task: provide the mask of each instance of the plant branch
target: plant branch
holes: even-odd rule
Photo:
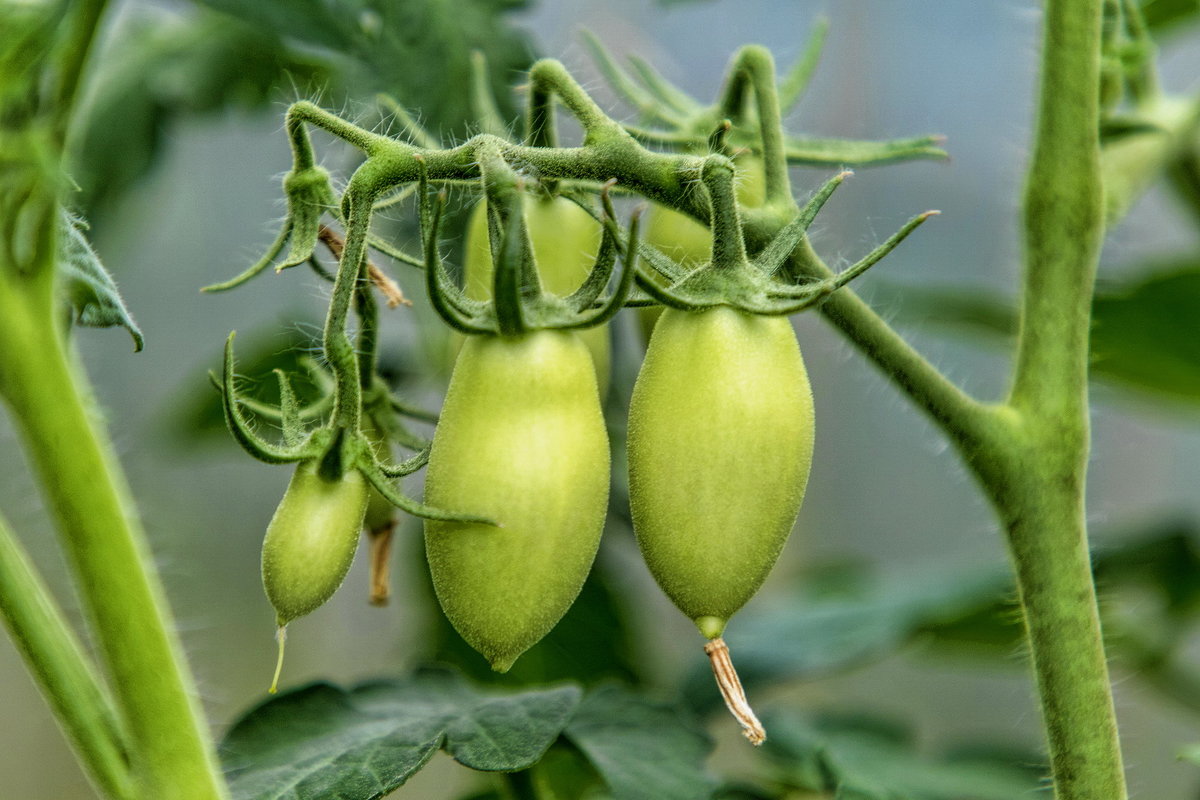
[[[5,520],[0,516],[0,614],[12,638],[85,770],[99,791],[106,797],[118,800],[132,800],[134,796],[124,732],[119,723],[114,703],[96,672],[92,662]]]
[[[1099,160],[1101,0],[1046,0],[1038,120],[1024,204],[1025,264],[1020,328],[1010,404],[1017,415],[1005,468],[992,470],[986,483],[1008,532],[1045,723],[1057,800],[1123,800],[1127,795],[1087,543],[1084,500],[1089,442],[1087,376],[1091,301],[1105,223]]]
[[[128,739],[137,796],[168,800],[217,800],[226,797],[209,736],[179,642],[170,626],[168,606],[111,447],[95,424],[94,402],[76,378],[77,369],[67,350],[59,324],[51,270],[40,270],[24,280],[0,265],[0,341],[4,341],[6,356],[0,360],[0,395],[7,401],[46,499],[46,506],[53,511],[95,641],[103,658]]]

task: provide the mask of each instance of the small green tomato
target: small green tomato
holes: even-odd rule
[[[517,337],[469,336],[456,363],[431,450],[425,488],[425,502],[436,507],[466,509],[496,521],[499,526],[426,520],[426,551],[435,590],[446,617],[469,644],[486,657],[495,671],[506,672],[517,657],[547,634],[578,596],[597,551],[607,509],[610,465],[609,444],[597,393],[595,374],[587,347],[574,332],[542,329]]]
[[[299,464],[268,527],[262,550],[262,579],[267,596],[276,612],[278,625],[282,628],[292,621],[311,612],[326,602],[342,583],[353,559],[365,513],[370,487],[359,470],[346,471],[340,479],[330,480],[320,474],[317,460],[310,460]]]
[[[790,321],[784,317],[755,316],[726,306],[695,312],[666,309],[655,329],[631,399],[628,438],[630,500],[635,532],[646,563],[665,593],[709,640],[720,636],[728,619],[754,595],[773,566],[797,518],[809,472],[813,446],[813,404],[806,372]]]

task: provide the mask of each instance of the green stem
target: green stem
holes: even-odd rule
[[[752,90],[755,99],[762,147],[765,178],[765,197],[768,205],[791,205],[792,197],[778,92],[776,85],[774,62],[769,50],[761,46],[753,45],[741,49],[735,57],[735,64],[718,108],[720,116],[735,122],[744,118],[746,90]]]
[[[95,671],[90,659],[5,520],[0,516],[0,614],[13,640],[95,787],[106,797],[118,800],[132,800],[134,796],[126,747],[126,737],[120,726],[113,701]]]
[[[1046,0],[1040,97],[1034,150],[1027,183],[1024,208],[1025,264],[1020,333],[1010,405],[1019,416],[1006,468],[993,473],[987,484],[1007,529],[1041,702],[1058,800],[1123,800],[1127,795],[1087,543],[1084,497],[1089,442],[1087,376],[1091,300],[1104,229],[1104,212],[1099,160],[1101,0]]]
[[[5,343],[5,358],[0,360],[0,395],[7,400],[49,507],[55,515],[69,561],[128,736],[137,796],[159,800],[211,800],[225,797],[209,735],[179,643],[170,627],[168,606],[111,447],[95,423],[97,415],[86,387],[77,382],[77,373],[58,326],[52,272],[46,269],[24,280],[0,267],[0,340]]]

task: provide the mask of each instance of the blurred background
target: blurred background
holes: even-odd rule
[[[291,472],[251,461],[219,427],[217,395],[207,381],[228,331],[237,329],[242,359],[268,356],[319,334],[327,287],[309,270],[269,273],[230,294],[202,296],[198,287],[239,273],[266,249],[284,210],[279,181],[291,162],[281,123],[287,102],[308,95],[372,126],[371,95],[388,90],[449,140],[463,138],[465,83],[443,86],[432,46],[392,41],[378,47],[412,48],[414,56],[370,77],[370,56],[342,54],[262,20],[241,19],[228,48],[190,57],[188,47],[234,25],[222,1],[202,5],[132,0],[114,5],[89,102],[108,112],[82,140],[98,166],[80,196],[97,248],[147,339],[136,356],[122,331],[78,329],[76,340],[124,462],[212,721],[220,731],[264,695],[275,657],[273,618],[258,577],[261,537]],[[858,290],[944,372],[979,397],[999,398],[1006,389],[1009,341],[980,321],[1015,295],[1020,265],[1018,210],[1030,134],[1039,28],[1037,3],[796,2],[751,0],[490,3],[472,0],[455,17],[463,28],[419,28],[456,52],[486,44],[499,81],[517,85],[531,56],[559,57],[618,119],[635,118],[602,81],[578,36],[587,27],[619,55],[638,53],[696,98],[714,97],[731,53],[744,42],[768,45],[782,68],[798,57],[818,16],[830,20],[827,47],[808,93],[788,120],[796,135],[874,139],[942,133],[950,159],[858,169],[818,217],[814,244],[832,265],[851,263],[920,210],[943,211],[858,284]],[[765,588],[734,622],[748,628],[841,573],[874,586],[918,584],[1005,569],[1006,549],[990,508],[939,432],[815,312],[795,319],[818,409],[813,473],[797,530]],[[1117,369],[1096,374],[1088,513],[1096,546],[1177,571],[1155,583],[1114,577],[1101,585],[1115,621],[1160,621],[1164,580],[1189,581],[1188,562],[1200,548],[1200,385],[1163,388]],[[902,721],[921,752],[942,753],[982,741],[1038,756],[1042,743],[1031,677],[1001,613],[998,639],[976,642],[927,620],[860,657],[763,686],[752,698],[761,711],[777,704]],[[368,608],[364,552],[334,600],[290,628],[285,684],[325,678],[343,682],[402,672],[430,658],[439,633],[424,580],[419,527],[408,520],[398,530],[392,605]],[[1182,640],[1172,666],[1181,676],[1143,680],[1137,657],[1113,658],[1114,681],[1132,796],[1168,800],[1200,797],[1200,770],[1177,755],[1200,738],[1200,637],[1182,623],[1165,634]],[[701,640],[652,583],[619,517],[605,536],[600,559],[614,606],[621,610],[631,669],[653,692],[672,697],[702,663]],[[0,785],[20,800],[86,798],[90,792],[12,645],[0,639]],[[1164,264],[1199,263],[1196,221],[1163,185],[1144,195],[1106,242],[1100,287],[1118,297]],[[435,408],[449,374],[416,274],[402,265],[387,265],[418,306],[384,314],[384,364],[413,401]],[[0,505],[66,603],[75,609],[55,538],[8,421],[0,414]],[[1194,92],[1200,68],[1200,30],[1180,25],[1161,38],[1163,84],[1170,91]],[[481,778],[440,755],[396,796],[452,798],[468,792]],[[752,772],[751,758],[730,719],[715,715],[708,727],[719,743],[709,767],[725,776]],[[619,417],[641,352],[632,318],[615,325],[618,355],[610,406]],[[351,150],[319,135],[313,138],[324,165],[343,180],[357,163]],[[794,189],[807,195],[833,168],[796,168]],[[1200,340],[1200,318],[1167,319]],[[967,295],[987,301],[974,320],[960,301]],[[350,22],[368,31],[381,22],[365,14]],[[202,72],[213,83],[204,97],[193,78]],[[259,54],[260,64],[239,61],[239,47]]]

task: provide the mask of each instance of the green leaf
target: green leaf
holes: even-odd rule
[[[124,327],[132,336],[137,352],[144,347],[143,335],[123,303],[115,283],[102,264],[85,236],[86,222],[63,211],[62,216],[60,243],[58,255],[59,283],[62,295],[70,310],[72,322],[77,325],[89,327]]]
[[[1185,748],[1180,754],[1180,758],[1195,764],[1200,765],[1200,743]]]
[[[1200,0],[1142,0],[1142,13],[1147,24],[1155,33],[1160,33],[1168,29],[1186,24],[1193,23],[1200,18]]]
[[[82,204],[93,211],[123,192],[155,162],[167,124],[182,114],[211,112],[231,106],[255,108],[282,98],[281,86],[290,91],[308,91],[328,80],[328,67],[311,56],[299,54],[284,45],[272,27],[253,27],[218,14],[206,13],[188,20],[139,20],[130,24],[106,52],[115,54],[100,61],[94,95],[82,111],[76,179],[82,190]]]
[[[738,616],[724,636],[746,689],[777,681],[810,678],[836,673],[890,653],[922,631],[960,620],[989,607],[1009,590],[1012,582],[1006,567],[997,565],[972,569],[954,568],[928,569],[878,577],[867,574],[848,574],[842,570],[825,575],[826,581],[810,581],[795,592],[779,599],[770,610]],[[699,711],[714,710],[721,702],[707,662],[694,668],[684,685],[685,704]],[[832,592],[821,583],[839,587]]]
[[[1200,318],[1200,262],[1192,261],[1156,273],[1128,286],[1110,288],[1097,294],[1093,307],[1092,370],[1127,386],[1200,403],[1200,338],[1197,334],[1197,322]]]
[[[797,789],[835,793],[834,797],[861,800],[1010,800],[1048,796],[1043,777],[1047,772],[1036,757],[988,748],[945,755],[935,760],[923,757],[915,751],[909,732],[876,720],[831,718],[808,720],[788,711],[769,714],[765,721],[769,735],[763,749]]]
[[[712,746],[707,736],[684,720],[673,707],[650,702],[620,687],[606,686],[591,691],[584,698],[565,732],[565,737],[584,754],[603,778],[615,800],[695,800],[709,796],[715,785],[704,770],[704,760]]]
[[[573,686],[502,693],[477,689],[450,672],[426,671],[408,679],[363,683],[348,691],[323,682],[303,687],[264,702],[241,719],[228,734],[221,748],[233,800],[315,800],[322,797],[343,800],[376,800],[399,788],[441,748],[465,766],[484,771],[522,770],[537,762],[558,736],[579,704],[580,690]]]
[[[1100,285],[1093,303],[1092,374],[1127,388],[1176,401],[1200,404],[1200,336],[1196,336],[1196,320],[1200,318],[1200,258],[1152,266],[1135,281],[1126,284],[1108,283]],[[929,326],[943,326],[997,342],[1011,337],[1016,329],[1016,311],[1009,302],[987,292],[946,289],[912,288],[894,290],[904,317]]]
[[[531,49],[524,35],[513,25],[510,12],[526,5],[525,0],[407,0],[401,3],[382,0],[260,0],[250,3],[233,0],[201,0],[207,5],[295,41],[321,47],[345,57],[340,63],[339,91],[364,100],[382,92],[393,96],[436,133],[459,135],[467,132],[473,121],[470,93],[463,88],[471,85],[471,51],[480,50],[487,60],[499,106],[506,119],[513,119],[515,115],[509,83],[511,76],[525,69],[531,61]]]

